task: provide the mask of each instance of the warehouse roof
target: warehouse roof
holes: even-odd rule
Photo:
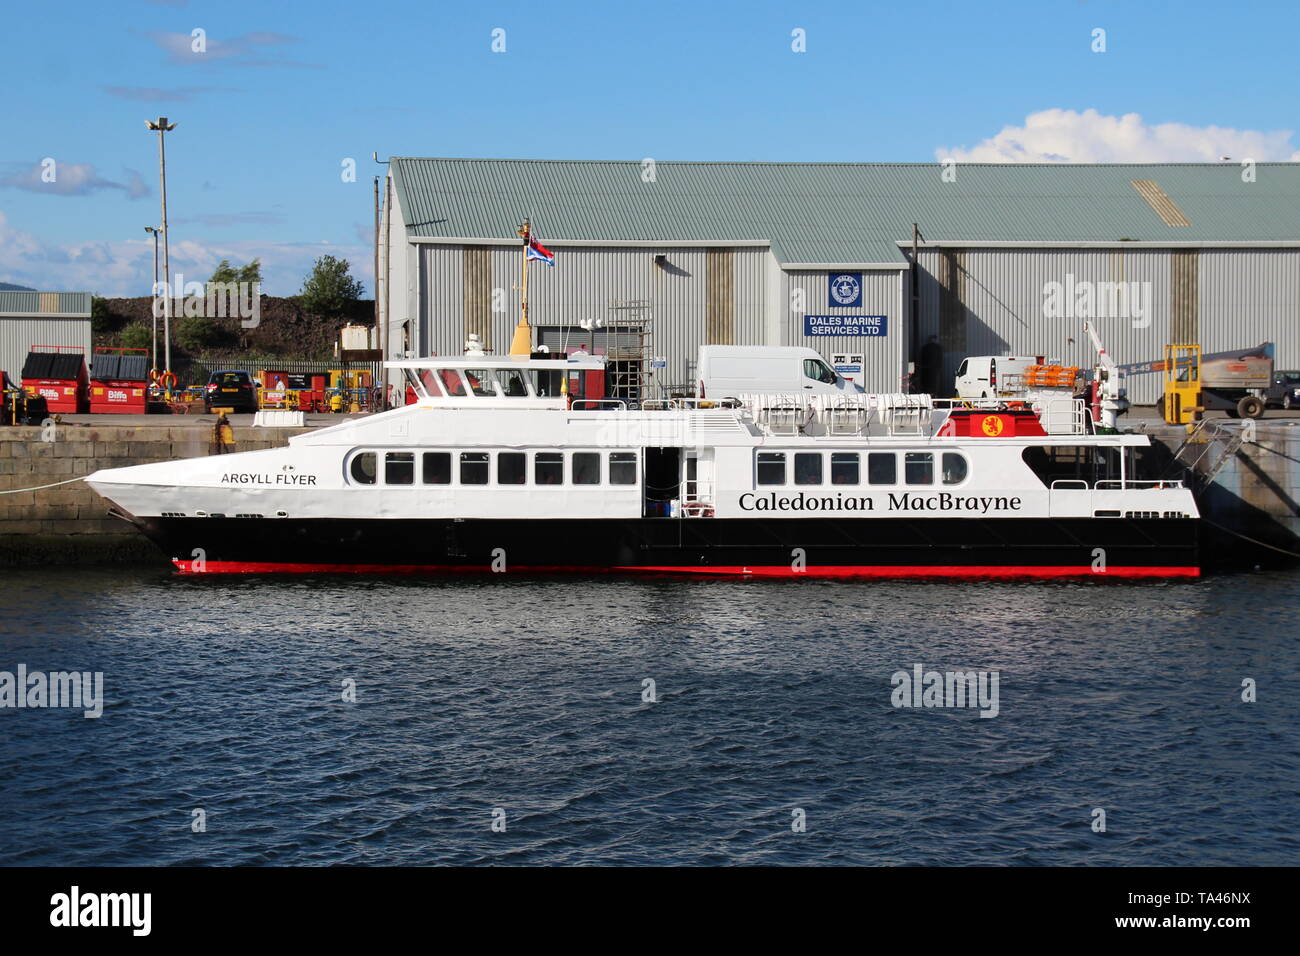
[[[914,221],[930,242],[1181,242],[1300,241],[1300,163],[1259,163],[1248,183],[1239,164],[956,164],[946,182],[941,164],[657,162],[478,159],[393,157],[390,167],[409,238],[508,239],[526,215],[542,241],[769,242],[777,259],[786,264],[894,263],[903,259],[897,242],[910,239]]]
[[[0,315],[38,316],[44,314],[59,316],[75,315],[89,317],[91,313],[91,292],[40,292],[34,291],[0,290]]]

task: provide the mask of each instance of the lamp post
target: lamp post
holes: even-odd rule
[[[159,270],[158,241],[161,229],[146,225],[145,232],[153,236],[154,252],[154,263],[153,292],[155,303],[155,307],[151,309],[152,319],[151,361],[150,366],[152,370],[157,370],[157,314],[156,305],[158,293]]]
[[[168,122],[167,117],[159,117],[158,121],[145,120],[147,128],[158,133],[160,169],[161,227],[162,232],[163,250],[164,279],[166,295],[164,313],[164,371],[171,371],[170,352],[170,325],[172,301],[170,281],[167,208],[166,201],[165,154],[165,133],[174,129],[177,124]]]

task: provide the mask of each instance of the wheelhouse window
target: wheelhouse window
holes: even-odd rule
[[[860,474],[859,455],[855,453],[831,453],[831,484],[851,484],[855,485],[860,483]]]
[[[466,392],[464,381],[459,370],[453,369],[441,369],[438,373],[442,383],[444,392],[449,396],[454,397],[464,396]]]
[[[794,457],[794,484],[799,485],[816,485],[822,483],[823,465],[823,456],[819,453],[797,453]]]
[[[460,456],[460,485],[486,485],[489,480],[489,454],[485,452],[462,452]]]
[[[539,485],[558,485],[563,483],[564,477],[564,457],[562,453],[556,452],[537,452],[534,457],[534,482]]]
[[[452,471],[451,466],[451,452],[427,452],[422,454],[422,481],[426,484],[450,484]]]
[[[358,484],[375,484],[377,475],[377,457],[375,452],[363,452],[354,456],[351,461],[349,470],[352,481]]]
[[[905,482],[910,485],[926,485],[934,483],[934,454],[929,452],[909,452],[904,455]]]
[[[968,472],[968,464],[964,455],[952,452],[945,452],[942,456],[942,480],[945,485],[952,485],[959,484],[966,479]]]
[[[526,483],[526,455],[521,452],[502,452],[497,455],[497,483],[503,485],[521,485]]]
[[[637,476],[637,456],[635,452],[612,452],[609,456],[609,482],[613,485],[631,485],[636,484]]]
[[[495,372],[491,369],[466,369],[464,373],[473,394],[480,397],[497,397]]]
[[[414,453],[408,452],[388,452],[385,456],[385,484],[392,485],[409,485],[414,483]]]
[[[783,485],[786,481],[786,457],[785,453],[759,452],[757,456],[757,485]]]
[[[498,373],[504,380],[504,396],[509,397],[527,397],[529,393],[527,381],[521,370],[503,370]]]
[[[575,452],[572,457],[572,480],[575,485],[592,485],[600,483],[600,464],[601,454],[594,452]]]
[[[873,485],[892,485],[897,483],[897,459],[895,453],[868,453],[868,482]]]

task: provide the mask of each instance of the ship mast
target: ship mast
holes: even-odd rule
[[[528,271],[530,236],[530,221],[526,217],[516,233],[522,237],[523,271],[521,294],[521,319],[515,331],[509,355],[527,357],[532,353],[531,330],[528,319]]]

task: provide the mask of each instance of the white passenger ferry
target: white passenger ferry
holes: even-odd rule
[[[1142,477],[1151,462],[1146,435],[1097,433],[1084,402],[941,407],[924,395],[742,396],[722,401],[676,400],[631,405],[598,397],[604,366],[599,360],[467,356],[393,362],[407,379],[408,405],[292,438],[287,447],[97,471],[88,482],[167,553],[181,572],[626,572],[716,575],[839,577],[1165,577],[1198,575],[1197,506],[1182,483]]]

